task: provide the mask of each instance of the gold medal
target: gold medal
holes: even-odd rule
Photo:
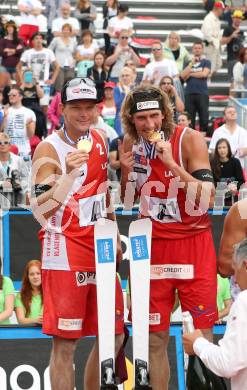
[[[149,136],[149,141],[153,142],[157,142],[161,140],[161,134],[159,132],[155,131]]]
[[[86,153],[89,153],[91,151],[92,147],[92,142],[90,140],[86,139],[81,139],[83,140],[79,140],[77,144],[77,149],[81,150]]]

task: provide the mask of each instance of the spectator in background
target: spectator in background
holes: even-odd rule
[[[247,48],[241,48],[240,50],[239,57],[239,61],[234,65],[233,70],[233,88],[236,89],[247,89]]]
[[[48,29],[47,38],[47,43],[49,44],[53,37],[52,32],[52,24],[53,20],[59,16],[59,12],[61,5],[62,4],[66,1],[62,0],[45,0],[45,8],[44,12],[46,17],[47,17],[47,25]],[[69,0],[67,1],[69,4]]]
[[[0,275],[0,325],[6,325],[10,324],[10,317],[12,316],[14,307],[14,301],[15,297],[14,288],[12,280],[8,277],[1,274]],[[0,270],[2,267],[2,262],[0,257]]]
[[[224,317],[228,316],[232,303],[230,288],[230,283],[228,278],[222,278],[219,273],[218,275],[217,273],[217,298],[218,318],[220,318],[216,322],[217,324],[221,324]]]
[[[177,120],[177,124],[183,127],[187,127],[190,128],[191,126],[191,118],[188,112],[185,111],[180,113],[179,112]]]
[[[116,87],[114,87],[114,99],[116,106],[116,115],[114,124],[114,128],[119,136],[120,135],[121,135],[123,131],[122,132],[122,127],[120,115],[120,112],[123,101],[125,97],[133,87],[134,76],[132,71],[130,68],[124,67],[123,67],[120,74],[119,81]]]
[[[57,37],[62,35],[62,28],[64,24],[70,24],[72,27],[72,31],[71,36],[75,37],[79,35],[80,27],[77,18],[73,17],[71,17],[71,7],[69,3],[63,2],[60,7],[60,12],[61,16],[53,20],[52,25],[52,32],[53,36]]]
[[[49,133],[51,133],[55,130],[59,130],[62,127],[63,123],[63,118],[61,106],[61,92],[57,92],[53,98],[49,106],[47,113],[47,117],[51,124],[51,128],[49,129]]]
[[[130,60],[126,60],[125,64],[123,65],[129,67],[132,69],[134,76],[134,84],[139,84],[141,81],[142,77],[138,76],[137,70],[137,66],[133,60],[131,58]]]
[[[87,70],[87,77],[89,77],[93,80],[94,80],[97,92],[97,98],[100,102],[103,99],[104,95],[104,87],[105,83],[108,79],[108,71],[106,70],[105,63],[105,54],[99,51],[95,53],[94,58],[94,63],[93,67],[92,67]]]
[[[164,76],[160,81],[159,86],[168,96],[170,104],[171,104],[173,112],[174,122],[176,122],[178,113],[184,111],[184,104],[180,97],[179,96],[173,83],[173,79],[169,76]]]
[[[96,20],[97,16],[97,10],[96,6],[92,4],[93,3],[89,0],[78,0],[76,10],[74,16],[79,20],[81,33],[85,30],[90,30],[94,35],[95,30],[94,21]]]
[[[0,191],[10,202],[11,206],[16,206],[23,203],[24,198],[24,194],[28,191],[28,177],[30,173],[23,159],[19,156],[11,152],[10,137],[5,133],[0,133]]]
[[[111,66],[110,75],[110,80],[113,82],[118,82],[121,71],[125,64],[127,60],[132,60],[136,65],[140,65],[140,60],[138,56],[135,52],[133,48],[129,45],[129,40],[130,36],[128,30],[125,29],[120,31],[119,36],[118,43],[114,50],[114,53],[106,59],[106,64],[107,66]]]
[[[208,125],[209,113],[208,114],[209,100],[207,82],[207,78],[209,77],[211,66],[210,61],[202,57],[203,51],[203,46],[202,42],[194,42],[192,49],[193,56],[191,61],[184,69],[181,73],[181,77],[187,84],[185,90],[185,107],[191,117],[192,128],[195,128],[196,112],[199,115],[200,131],[207,133],[208,129]]]
[[[107,31],[109,20],[113,17],[117,16],[118,8],[119,7],[118,0],[107,0],[103,5],[103,19],[104,17],[103,26],[104,31],[105,48],[105,52],[108,57],[111,53],[110,44],[110,37]]]
[[[47,48],[43,47],[43,37],[41,33],[36,33],[32,38],[33,48],[25,51],[22,55],[19,63],[17,69],[21,81],[23,82],[23,71],[22,67],[25,65],[32,70],[34,79],[43,87],[45,94],[40,103],[45,113],[47,109],[49,102],[50,90],[50,86],[54,84],[58,75],[59,71],[59,65],[52,50]],[[51,65],[53,70],[50,72]]]
[[[5,25],[5,30],[4,28],[5,33],[4,37],[0,41],[0,55],[2,58],[2,66],[4,66],[13,79],[16,79],[16,67],[21,55],[23,51],[23,46],[22,41],[18,38],[17,27],[14,21],[8,21]]]
[[[224,1],[226,8],[226,9],[223,16],[224,18],[228,23],[230,26],[232,23],[232,16],[231,18],[232,13],[236,10],[241,10],[243,13],[245,18],[246,18],[247,10],[247,5],[246,0],[224,0]]]
[[[39,26],[38,28],[38,23],[35,17],[32,13],[33,8],[36,0],[19,0],[18,3],[18,8],[20,12],[20,16],[16,18],[17,23],[18,27],[18,36],[23,42],[24,46],[31,46],[32,42],[32,37],[37,31],[38,33]]]
[[[43,11],[43,7],[41,2],[37,0],[35,0],[34,7],[32,11],[32,13],[35,17],[38,25],[39,32],[41,32],[47,39],[47,33],[48,29],[47,22],[47,17],[42,13]]]
[[[99,49],[97,42],[93,40],[93,35],[91,31],[89,30],[84,30],[81,36],[81,44],[78,45],[76,49],[75,58],[77,62],[77,77],[86,77],[87,75],[87,70],[91,67],[93,66],[94,62],[93,63],[94,56]]]
[[[210,79],[214,73],[218,71],[217,70],[221,68],[222,62],[220,50],[221,44],[221,28],[219,19],[222,15],[224,11],[225,7],[223,1],[216,1],[212,10],[206,16],[203,21],[201,30],[204,37],[205,49],[205,53],[206,57],[211,63]]]
[[[3,131],[8,134],[10,138],[11,144],[15,144],[18,148],[20,155],[24,156],[28,156],[31,152],[29,140],[34,134],[35,130],[35,126],[36,118],[35,113],[31,110],[23,106],[22,103],[23,94],[20,88],[16,86],[11,88],[9,94],[10,108],[5,108],[4,113],[4,119],[0,127],[0,131]]]
[[[8,94],[10,90],[12,84],[10,75],[5,68],[6,67],[0,66],[0,92],[1,92],[3,96],[2,105],[5,105],[9,104],[9,98]]]
[[[225,28],[223,32],[223,36],[220,42],[224,45],[227,44],[227,65],[228,71],[229,81],[232,82],[233,74],[233,68],[239,57],[240,50],[244,44],[244,33],[240,29],[240,25],[243,19],[243,14],[241,10],[235,10],[232,15],[232,19],[233,23]]]
[[[91,127],[93,128],[91,129],[98,129],[102,130],[105,134],[109,145],[112,141],[114,139],[117,137],[117,134],[113,127],[109,126],[103,119],[100,115],[99,110],[96,110],[94,118],[94,121]]]
[[[119,157],[118,146],[119,141],[122,142],[123,140],[124,135],[123,134],[117,137],[118,138],[113,139],[110,145],[109,152],[109,162],[111,169],[115,170],[116,172],[117,178],[120,183],[121,175],[121,167]]]
[[[239,160],[232,156],[231,147],[227,139],[222,138],[217,141],[215,148],[214,154],[211,160],[211,166],[215,184],[215,187],[220,190],[225,190],[225,205],[228,206],[232,205],[232,201],[238,201],[238,191],[244,182],[243,173],[241,165]]]
[[[75,61],[74,57],[76,49],[76,43],[75,39],[71,36],[72,32],[72,26],[66,23],[62,27],[62,31],[60,36],[54,37],[49,46],[49,49],[54,52],[56,61],[59,65],[59,72],[57,77],[55,81],[54,87],[56,91],[61,91],[62,87],[68,80],[72,79],[75,75],[74,67],[75,65]]]
[[[22,282],[22,286],[20,291],[17,295],[15,301],[15,310],[17,319],[19,324],[26,325],[34,323],[38,324],[42,324],[43,320],[43,296],[41,280],[41,262],[38,260],[31,260],[26,264],[23,275]]]
[[[115,120],[116,114],[116,106],[114,98],[114,90],[115,84],[112,82],[106,82],[104,85],[104,97],[102,102],[98,105],[100,112],[100,114],[104,120],[109,126],[114,127]]]
[[[167,58],[175,61],[178,69],[179,73],[184,69],[184,65],[190,61],[190,55],[186,48],[181,44],[181,39],[178,33],[177,33],[173,31],[171,32],[170,32],[163,46],[164,50],[164,58]]]
[[[179,72],[177,66],[174,60],[164,58],[162,43],[158,41],[152,44],[151,52],[153,55],[153,60],[145,66],[143,77],[143,81],[148,82],[155,85],[159,85],[160,81],[163,76],[169,76],[172,78],[179,77]]]
[[[209,152],[214,154],[215,150],[217,141],[222,138],[227,139],[230,145],[233,156],[239,159],[243,168],[244,166],[244,159],[247,154],[247,130],[241,127],[237,123],[237,112],[234,106],[229,106],[224,109],[224,116],[225,124],[221,126],[217,129],[213,133],[211,141],[209,145]]]
[[[133,22],[131,18],[127,17],[128,13],[128,5],[124,4],[119,4],[118,10],[118,14],[110,19],[108,23],[108,27],[107,32],[110,37],[110,41],[111,45],[116,46],[118,43],[118,39],[121,31],[123,30],[127,30],[128,31],[128,35],[130,38],[133,34]]]

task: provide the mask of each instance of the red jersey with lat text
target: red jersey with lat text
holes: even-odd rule
[[[174,177],[169,169],[159,158],[156,154],[154,145],[150,145],[148,142],[141,138],[139,142],[133,146],[132,150],[135,158],[134,171],[136,174],[136,180],[137,188],[140,199],[140,212],[142,217],[151,217],[152,223],[152,238],[178,239],[194,235],[203,232],[210,228],[211,224],[207,212],[200,210],[198,206],[188,199],[184,190],[180,188],[181,184],[178,178]],[[182,154],[182,140],[187,129],[182,127],[176,126],[170,140],[172,148],[173,157],[177,164],[183,167]]]
[[[90,137],[93,144],[89,156],[89,160],[81,166],[81,177],[76,178],[63,204],[54,215],[49,218],[45,227],[39,233],[39,237],[42,241],[42,269],[65,270],[82,271],[95,272],[94,235],[94,223],[101,217],[106,217],[106,211],[107,149],[102,135],[96,130],[90,130]],[[53,133],[44,140],[51,144],[56,150],[61,166],[62,174],[66,173],[65,159],[67,154],[76,149],[63,141],[57,133]]]

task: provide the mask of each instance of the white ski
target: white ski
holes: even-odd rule
[[[100,381],[100,389],[117,389],[115,382],[115,297],[116,275],[116,255],[117,233],[117,223],[113,221],[101,218],[95,223],[94,237],[96,268],[97,296],[98,318],[99,359]]]
[[[149,309],[150,287],[150,266],[151,244],[151,240],[152,224],[150,219],[139,219],[139,220],[131,222],[129,229],[130,266],[131,297],[132,317],[133,345],[134,382],[135,385],[134,390],[144,390],[151,389],[149,382]]]

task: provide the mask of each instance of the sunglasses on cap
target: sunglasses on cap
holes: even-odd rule
[[[95,87],[95,84],[93,80],[89,78],[81,78],[77,77],[72,79],[67,82],[66,83],[63,88],[71,87],[75,87],[78,86],[83,83],[89,86],[94,87]]]
[[[160,48],[152,48],[152,51],[160,51],[162,49]]]
[[[8,141],[0,141],[0,145],[8,145],[11,143]]]

